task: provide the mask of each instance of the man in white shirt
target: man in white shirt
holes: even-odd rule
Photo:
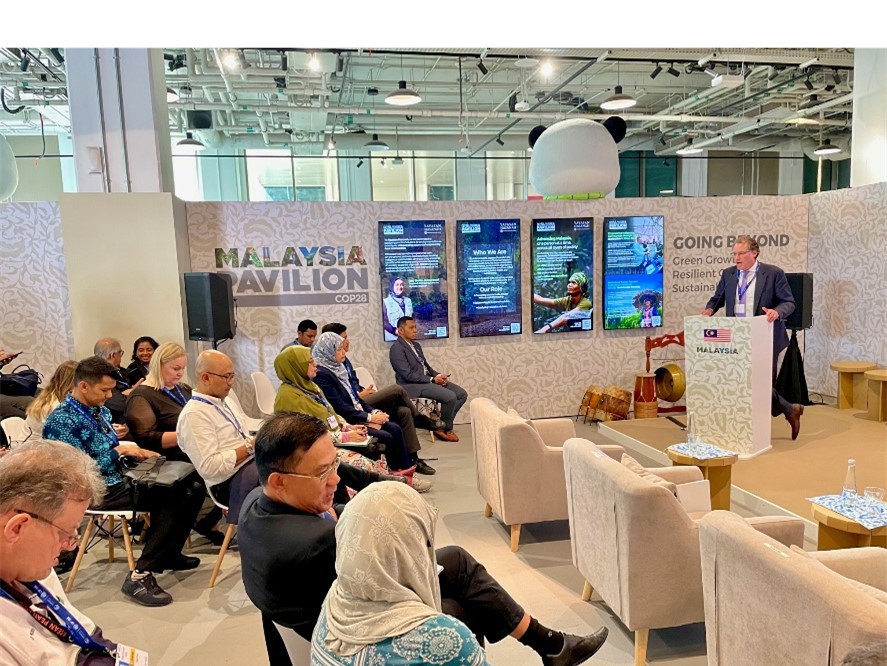
[[[65,443],[33,439],[0,458],[0,628],[0,663],[7,665],[69,665],[114,666],[116,644],[103,637],[100,628],[70,604],[52,567],[57,563],[61,551],[75,548],[80,539],[77,530],[88,507],[101,501],[106,488],[96,464],[88,455]]]
[[[197,379],[191,400],[186,404],[179,416],[176,430],[178,445],[187,454],[216,500],[229,507],[229,520],[236,520],[241,499],[259,483],[253,460],[255,437],[249,433],[249,419],[234,401],[226,399],[231,390],[235,376],[231,359],[223,353],[215,350],[206,350],[198,356],[195,368]]]

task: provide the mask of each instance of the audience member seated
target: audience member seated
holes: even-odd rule
[[[407,452],[402,432],[397,424],[389,422],[389,416],[380,410],[374,410],[367,404],[362,402],[353,391],[342,361],[346,358],[343,338],[335,333],[327,332],[320,335],[312,349],[312,356],[316,366],[315,381],[336,413],[352,425],[365,425],[369,433],[385,445],[385,453],[388,464],[394,470],[402,470],[413,466],[411,454]]]
[[[367,465],[367,458],[360,453],[366,450],[365,443],[369,433],[364,425],[350,425],[336,413],[320,389],[313,381],[317,372],[317,367],[310,350],[302,346],[290,346],[282,351],[275,360],[275,369],[282,382],[276,397],[274,407],[276,412],[300,412],[312,415],[323,420],[329,429],[336,446],[346,451],[342,461],[384,474],[388,469],[383,465]],[[421,492],[427,492],[432,485],[427,481],[414,478],[411,470],[404,470],[414,488]]]
[[[310,349],[313,345],[317,336],[317,324],[313,321],[309,319],[301,320],[297,327],[297,337],[287,346],[296,345],[306,347]]]
[[[47,384],[28,407],[26,414],[26,422],[31,431],[34,438],[42,437],[43,424],[50,413],[54,410],[73,388],[74,374],[77,364],[73,359],[63,362],[58,366]]]
[[[227,355],[216,350],[205,350],[198,356],[196,364],[197,383],[191,399],[179,415],[176,433],[180,446],[190,459],[216,499],[229,508],[228,521],[235,524],[243,497],[258,484],[253,458],[255,436],[246,429],[247,417],[233,400],[227,399],[235,379],[233,363]]]
[[[64,444],[37,440],[29,442],[0,458],[0,625],[2,632],[0,643],[0,663],[11,666],[37,665],[66,665],[115,666],[117,645],[106,638],[92,620],[76,609],[67,598],[52,568],[63,550],[75,547],[79,539],[77,530],[88,507],[101,501],[105,488],[95,463],[86,455]]]
[[[44,424],[43,435],[46,439],[63,441],[85,452],[97,462],[107,488],[105,498],[94,509],[122,510],[133,508],[133,502],[130,483],[117,469],[120,456],[129,456],[142,460],[159,454],[118,439],[127,435],[127,426],[112,424],[109,410],[103,405],[113,392],[116,381],[116,368],[102,358],[91,357],[79,362],[75,371],[73,390],[49,416]],[[159,586],[153,574],[169,570],[186,570],[196,568],[200,562],[199,558],[186,556],[181,551],[203,502],[205,490],[199,479],[182,481],[170,488],[154,487],[146,503],[150,516],[150,524],[144,537],[144,547],[133,572],[127,574],[122,586],[123,593],[137,603],[149,606],[161,606],[171,603],[172,597]]]
[[[133,346],[132,361],[126,370],[130,383],[135,384],[141,379],[146,379],[148,375],[149,365],[152,356],[159,346],[156,340],[149,336],[143,336],[136,339]]]
[[[115,381],[115,386],[110,397],[106,400],[105,407],[111,411],[113,423],[121,424],[125,422],[125,414],[126,400],[134,388],[140,384],[141,380],[135,383],[131,382],[127,374],[121,367],[121,363],[123,355],[123,350],[119,341],[113,338],[101,338],[94,344],[94,354],[110,363],[115,369],[113,377]]]
[[[182,411],[192,396],[192,388],[182,381],[187,365],[187,358],[184,348],[173,342],[161,344],[152,355],[147,376],[142,384],[134,389],[127,400],[125,415],[131,438],[141,447],[158,453],[171,460],[189,461],[188,457],[178,444],[176,427]],[[224,535],[214,528],[222,518],[221,510],[214,507],[194,525],[194,530],[216,545],[221,545]]]
[[[394,384],[378,389],[373,385],[362,387],[353,366],[347,355],[350,349],[350,344],[346,326],[340,323],[335,322],[324,325],[322,332],[334,332],[343,338],[346,355],[343,362],[352,392],[373,409],[379,409],[384,412],[401,427],[407,449],[411,454],[417,473],[431,475],[437,471],[417,455],[421,447],[416,428],[431,430],[442,428],[444,424],[438,418],[433,421],[421,414],[402,386]]]
[[[304,413],[276,415],[260,429],[256,442],[256,464],[262,486],[248,495],[239,518],[239,540],[244,584],[247,594],[267,619],[291,628],[309,640],[321,611],[322,602],[336,577],[336,519],[350,509],[334,504],[334,492],[339,479],[336,468],[337,454],[325,423]],[[466,624],[475,635],[495,643],[510,635],[542,655],[542,664],[561,665],[582,663],[599,649],[608,634],[605,627],[586,637],[567,635],[548,628],[526,613],[468,552],[456,545],[437,549],[435,558],[443,570],[438,577],[443,610]],[[397,567],[390,561],[389,575]],[[421,544],[428,549],[430,541]]]
[[[446,441],[456,442],[459,438],[453,431],[454,418],[467,399],[467,392],[459,386],[449,381],[449,374],[445,375],[433,369],[425,358],[420,344],[416,341],[418,330],[413,317],[401,317],[398,321],[398,336],[389,349],[389,359],[395,374],[396,382],[403,387],[411,398],[427,398],[441,403],[441,418],[444,423],[442,428],[434,430],[435,436]]]
[[[437,511],[416,494],[400,484],[380,483],[365,489],[355,497],[336,522],[335,539],[351,547],[336,551],[334,580],[323,604],[312,638],[312,659],[325,664],[398,663],[404,664],[479,665],[486,664],[484,649],[467,626],[454,617],[442,613],[442,594],[433,548]]]

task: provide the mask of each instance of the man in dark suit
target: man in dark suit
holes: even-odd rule
[[[453,422],[455,416],[467,400],[467,392],[459,386],[449,381],[449,374],[445,375],[434,370],[427,361],[419,344],[415,340],[419,332],[413,317],[405,316],[399,319],[397,323],[398,336],[389,351],[389,359],[395,374],[396,383],[403,386],[410,398],[428,398],[441,403],[441,419],[444,423],[444,427],[433,431],[435,436],[446,441],[456,442],[460,439],[453,431]]]
[[[713,297],[709,300],[701,314],[711,316],[722,307],[726,307],[726,316],[744,317],[766,315],[768,322],[773,323],[774,343],[772,376],[775,383],[778,355],[790,344],[784,321],[795,309],[795,301],[785,274],[780,268],[756,261],[761,250],[756,240],[748,235],[737,236],[733,249],[735,267],[724,270]],[[790,403],[773,390],[771,404],[771,412],[774,417],[782,413],[790,424],[792,441],[797,438],[800,428],[800,419],[804,409],[802,405]]]

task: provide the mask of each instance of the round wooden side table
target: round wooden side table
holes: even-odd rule
[[[738,454],[716,458],[700,459],[670,450],[665,450],[674,466],[697,466],[702,471],[703,477],[709,481],[712,510],[720,509],[725,510],[730,510],[731,496],[731,473],[732,465],[737,462],[739,458]]]
[[[872,546],[887,548],[887,526],[873,530],[869,530],[859,523],[822,506],[817,504],[812,504],[812,510],[813,516],[819,524],[818,531],[818,550],[826,550]]]

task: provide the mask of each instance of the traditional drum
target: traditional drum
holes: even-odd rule
[[[655,375],[651,373],[641,373],[636,376],[634,392],[634,416],[636,419],[645,418],[656,418],[658,414],[658,402],[655,389]]]
[[[603,387],[595,385],[589,385],[586,391],[578,413],[582,414],[585,421],[589,416],[594,420],[594,413],[601,401],[604,391]]]
[[[662,400],[669,402],[677,402],[684,394],[686,387],[686,381],[684,372],[678,365],[672,364],[667,364],[655,370],[655,383],[656,395]]]
[[[607,421],[623,420],[627,418],[631,405],[632,396],[631,392],[615,386],[610,386],[604,392],[602,399],[594,413],[594,420]]]

